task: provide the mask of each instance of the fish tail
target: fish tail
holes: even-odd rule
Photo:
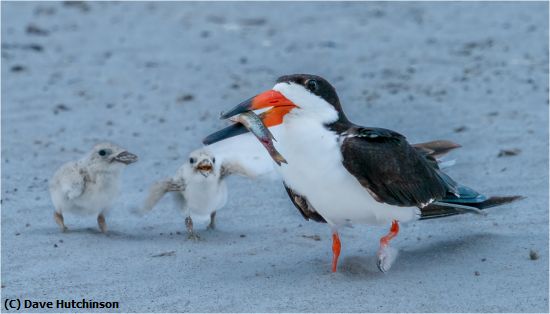
[[[289,164],[288,163],[286,160],[279,152],[275,151],[274,153],[273,151],[272,157],[276,163],[280,166],[281,166],[281,163]]]

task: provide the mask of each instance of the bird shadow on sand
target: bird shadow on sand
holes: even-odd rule
[[[124,236],[124,233],[114,230],[108,230],[107,233],[102,233],[99,229],[91,227],[71,228],[70,226],[66,231],[62,232],[57,228],[51,227],[53,228],[45,228],[35,229],[35,233],[46,235],[61,235],[59,236],[66,235],[68,236],[73,235],[81,235],[86,234],[98,236],[109,237],[115,237]]]
[[[45,236],[76,237],[87,236],[91,236],[99,238],[103,237],[107,240],[142,242],[158,241],[173,242],[171,241],[198,245],[208,243],[209,246],[222,246],[227,245],[228,241],[246,241],[248,237],[252,237],[251,231],[225,230],[219,228],[212,230],[204,228],[198,228],[194,231],[201,237],[197,240],[189,238],[184,226],[180,230],[173,226],[167,227],[163,225],[151,226],[145,228],[127,229],[118,229],[115,225],[112,229],[108,229],[106,233],[102,233],[97,227],[71,227],[70,224],[65,232],[61,232],[57,226],[36,228],[31,232],[33,233]]]
[[[121,231],[112,230],[107,232],[106,236],[114,240],[119,240],[139,242],[158,241],[164,241],[168,242],[173,241],[199,245],[208,243],[210,245],[226,245],[228,240],[238,241],[243,240],[242,232],[238,232],[226,231],[218,229],[213,230],[207,229],[196,229],[195,231],[199,238],[195,239],[189,238],[188,234],[184,227],[180,229],[172,228],[167,228],[163,226],[159,226],[150,228]],[[81,230],[82,234],[86,232],[101,234],[99,230],[95,231],[90,228]]]
[[[421,269],[426,269],[426,265],[432,265],[435,259],[442,264],[455,263],[459,264],[465,252],[469,250],[491,250],[491,246],[492,240],[501,236],[495,234],[481,233],[466,235],[456,239],[447,240],[431,241],[423,243],[414,244],[399,248],[399,254],[389,273],[414,271]],[[345,257],[341,260],[339,267],[339,272],[346,276],[374,278],[384,276],[377,268],[377,264],[376,251],[369,255],[359,256],[354,255]]]

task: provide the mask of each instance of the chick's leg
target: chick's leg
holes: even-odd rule
[[[54,214],[54,218],[56,222],[60,228],[62,232],[65,232],[69,229],[65,226],[64,222],[64,218],[61,212],[62,211],[55,211]]]
[[[217,211],[213,211],[210,215],[210,222],[208,226],[207,225],[207,229],[209,229],[214,230],[216,226],[215,222],[216,212]]]
[[[105,218],[103,212],[99,214],[97,218],[98,226],[100,230],[102,233],[106,233],[107,232],[107,228]]]
[[[198,240],[201,238],[194,232],[193,225],[192,217],[188,216],[185,219],[185,223],[188,235],[188,238],[194,240]]]

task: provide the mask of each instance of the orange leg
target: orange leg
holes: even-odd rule
[[[389,241],[394,238],[398,234],[399,230],[399,226],[398,221],[394,220],[393,219],[391,228],[389,232],[389,233],[380,239],[380,245],[381,247],[385,247],[389,245]]]
[[[336,272],[337,270],[337,264],[341,249],[341,243],[337,232],[335,230],[332,235],[333,243],[332,247],[333,255],[332,268],[332,272]]]
[[[385,272],[390,269],[397,256],[397,250],[393,249],[389,245],[390,240],[394,238],[398,234],[399,230],[399,226],[398,221],[394,220],[393,219],[391,228],[389,233],[380,239],[380,247],[377,254],[378,258],[377,266],[381,272]]]

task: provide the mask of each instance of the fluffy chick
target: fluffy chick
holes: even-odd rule
[[[79,160],[66,163],[57,170],[50,182],[49,188],[52,201],[55,208],[54,217],[56,222],[63,232],[67,230],[64,221],[63,213],[68,212],[84,215],[96,215],[99,228],[104,234],[107,230],[105,216],[110,209],[119,192],[120,171],[127,165],[137,161],[137,156],[112,143],[101,143],[94,146],[91,151]]]
[[[227,202],[228,194],[225,178],[232,174],[238,174],[249,177],[256,176],[252,172],[248,171],[237,162],[221,161],[218,162],[212,153],[206,149],[200,149],[191,153],[188,160],[177,171],[173,177],[155,183],[150,189],[148,196],[138,213],[143,214],[151,210],[162,197],[168,192],[175,192],[174,195],[179,207],[183,212],[185,216],[185,225],[190,239],[199,239],[198,234],[194,232],[192,216],[205,216],[210,215],[210,222],[207,229],[215,229],[215,217],[218,210],[224,207]]]

